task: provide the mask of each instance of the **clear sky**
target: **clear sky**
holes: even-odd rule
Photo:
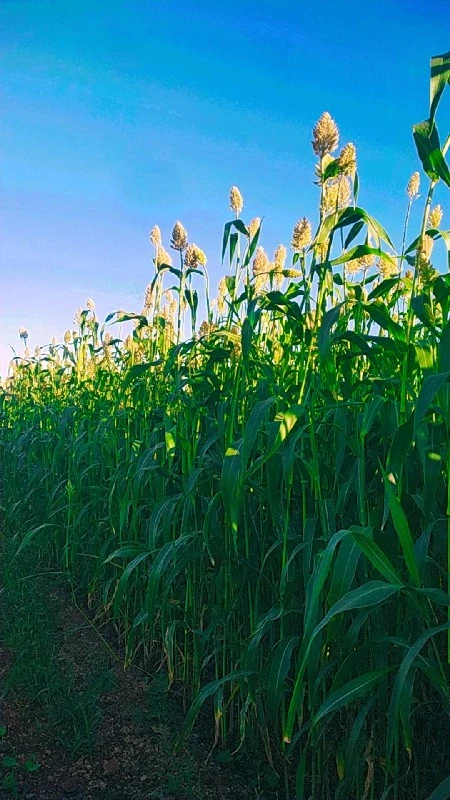
[[[341,142],[352,141],[357,145],[361,185],[360,202],[392,232],[397,244],[405,207],[405,183],[418,167],[410,126],[428,116],[429,57],[450,49],[450,3],[446,0],[326,0],[317,3],[282,0],[99,0],[0,0],[1,87],[3,116],[0,144],[2,195],[1,225],[0,370],[3,375],[11,354],[8,344],[21,348],[17,330],[21,324],[30,330],[29,347],[46,343],[72,325],[73,312],[89,297],[95,298],[100,318],[119,307],[140,311],[144,289],[154,273],[147,233],[158,222],[167,246],[173,223],[179,218],[188,229],[189,237],[207,252],[212,285],[221,277],[220,246],[223,223],[230,218],[228,195],[231,184],[239,185],[245,200],[244,217],[265,216],[263,243],[270,252],[280,241],[289,245],[293,224],[303,214],[316,220],[317,189],[313,184],[312,128],[323,110],[328,110],[340,126]],[[438,110],[442,139],[450,128],[450,91]],[[445,192],[441,188],[437,199],[445,206]]]

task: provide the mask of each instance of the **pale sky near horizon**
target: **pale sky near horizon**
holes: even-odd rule
[[[100,319],[117,308],[141,311],[143,294],[153,270],[148,234],[154,223],[160,224],[167,249],[174,220],[179,219],[186,225],[190,239],[206,250],[213,291],[224,271],[219,262],[223,223],[232,217],[227,204],[230,186],[237,183],[245,198],[244,218],[264,216],[262,243],[270,253],[280,241],[289,246],[293,224],[301,215],[317,220],[317,188],[313,184],[314,157],[311,146],[311,130],[323,110],[328,110],[339,125],[342,142],[356,143],[361,183],[360,202],[390,231],[398,248],[406,203],[405,186],[411,173],[419,167],[410,127],[428,115],[429,57],[449,50],[450,6],[447,0],[377,0],[339,0],[314,4],[282,0],[236,1],[118,0],[95,4],[90,0],[2,0],[0,12],[2,122],[0,135],[1,211],[0,375],[4,375],[14,347],[23,349],[16,330],[23,325],[30,331],[29,348],[63,336],[76,310],[89,296],[95,299]],[[450,130],[450,93],[447,89],[437,116],[442,140]],[[437,199],[448,213],[442,227],[450,227],[450,211],[445,188],[438,187]],[[420,203],[416,206],[412,222],[418,221]]]

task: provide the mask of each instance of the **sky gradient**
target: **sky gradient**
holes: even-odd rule
[[[154,273],[147,233],[155,223],[160,225],[166,247],[176,218],[188,228],[189,237],[207,252],[213,294],[221,275],[220,248],[223,224],[230,216],[228,197],[231,184],[238,184],[245,198],[244,217],[264,216],[262,243],[270,253],[280,241],[289,246],[293,224],[303,214],[317,221],[317,188],[314,184],[311,130],[323,110],[329,110],[339,126],[342,144],[350,140],[357,146],[361,188],[359,202],[386,226],[398,246],[406,203],[405,186],[411,173],[419,168],[410,127],[428,115],[429,57],[449,50],[450,6],[447,0],[434,0],[432,7],[423,0],[352,0],[318,3],[241,0],[229,3],[201,0],[109,0],[105,4],[82,0],[2,0],[0,10],[2,123],[0,137],[2,210],[1,214],[0,375],[4,375],[13,347],[23,350],[16,331],[21,324],[30,330],[29,346],[43,345],[72,326],[73,313],[89,296],[95,299],[100,319],[117,308],[140,311],[145,287]],[[442,139],[450,129],[450,91],[437,112]],[[446,209],[445,191],[439,186],[436,198]]]

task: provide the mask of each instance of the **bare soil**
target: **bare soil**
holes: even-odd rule
[[[148,674],[135,668],[124,671],[120,653],[116,653],[106,634],[101,636],[85,613],[73,606],[66,592],[51,589],[51,612],[56,618],[56,633],[52,655],[62,676],[62,693],[67,688],[67,702],[61,701],[61,685],[57,707],[50,715],[41,697],[29,696],[25,688],[14,684],[0,703],[0,728],[5,733],[0,737],[0,797],[16,797],[25,800],[178,800],[275,798],[277,793],[262,793],[236,775],[236,763],[220,764],[208,757],[214,738],[212,722],[200,733],[194,733],[176,755],[173,746],[184,715],[183,702],[175,690],[160,690],[162,673]],[[7,687],[9,677],[20,662],[20,656],[0,644],[0,687]],[[17,765],[10,771],[13,775],[12,785],[1,788],[7,769],[1,765],[5,757],[15,758]],[[41,692],[52,692],[52,686],[44,687]]]

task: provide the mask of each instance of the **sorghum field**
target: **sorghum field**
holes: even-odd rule
[[[431,60],[430,118],[413,127],[420,166],[407,183],[403,241],[394,245],[384,227],[358,204],[357,156],[353,144],[341,144],[336,122],[325,112],[313,130],[314,173],[319,199],[318,220],[301,219],[295,226],[289,251],[281,244],[271,260],[263,249],[264,223],[245,220],[240,189],[230,189],[231,220],[225,224],[223,243],[224,273],[215,300],[210,293],[206,256],[177,221],[166,251],[157,225],[150,235],[155,270],[140,313],[115,311],[101,324],[90,299],[61,341],[16,358],[0,393],[0,446],[3,522],[4,592],[16,564],[28,564],[20,580],[33,581],[33,573],[59,572],[79,598],[113,622],[126,663],[163,669],[169,688],[183,691],[186,712],[179,722],[178,749],[201,719],[209,726],[211,757],[228,761],[261,752],[273,774],[278,798],[325,800],[443,800],[450,797],[448,564],[450,529],[450,232],[442,227],[443,210],[432,199],[438,182],[450,188],[450,172],[445,159],[450,137],[440,144],[435,113],[450,76],[450,53]],[[408,219],[413,205],[421,205],[422,227],[411,232]]]

